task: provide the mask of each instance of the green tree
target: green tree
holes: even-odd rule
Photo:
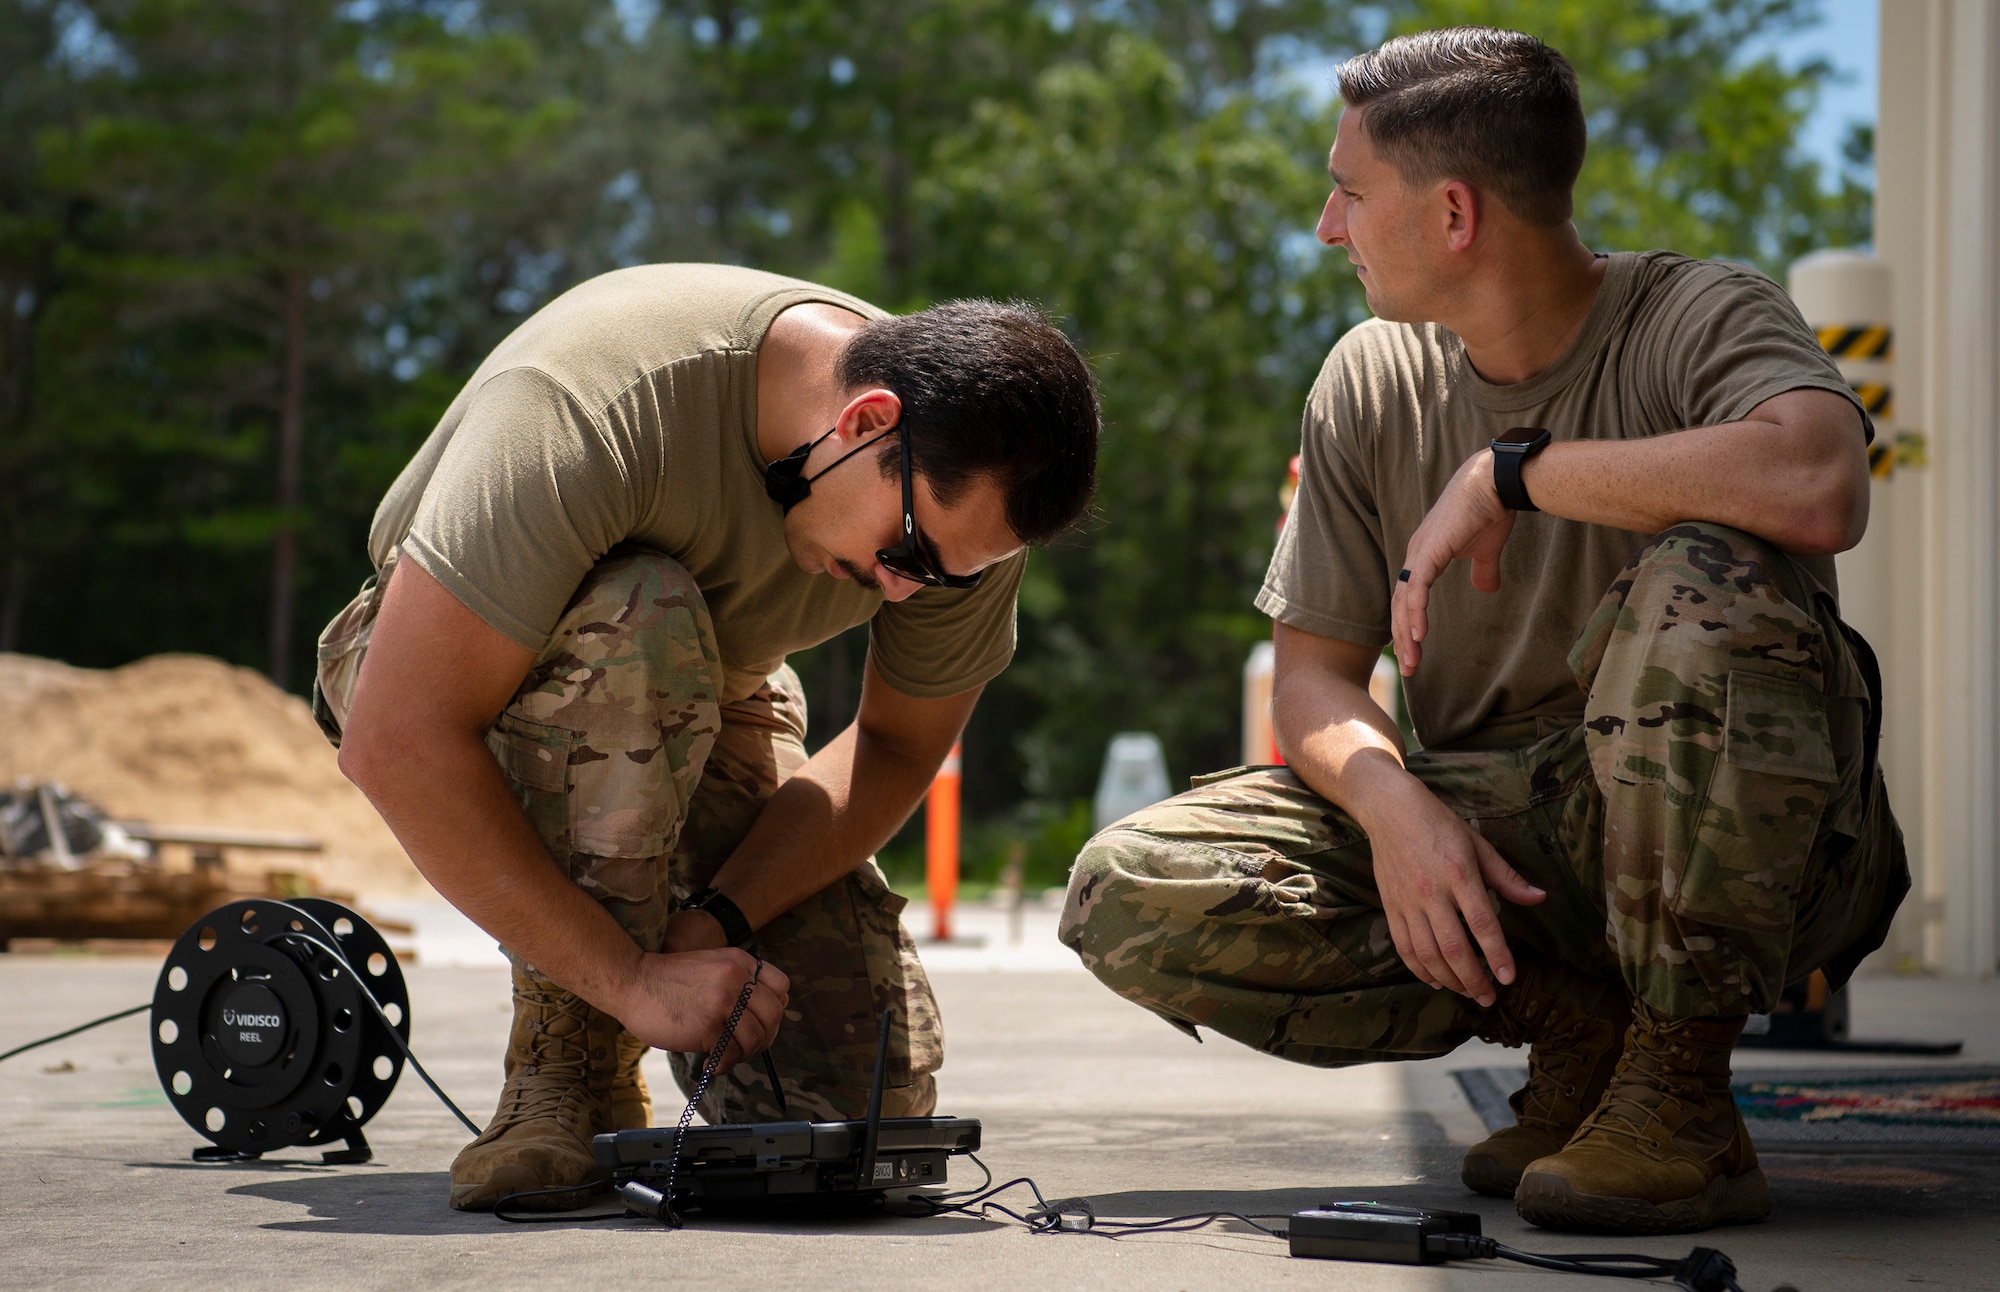
[[[925,267],[935,295],[973,293],[1034,298],[1062,318],[1094,362],[1106,417],[1096,521],[1083,538],[1033,561],[1022,605],[1023,656],[996,686],[996,711],[1029,719],[1013,736],[1028,784],[1041,793],[1074,794],[1088,788],[1109,732],[1134,727],[1159,731],[1182,770],[1233,763],[1238,677],[1244,651],[1270,629],[1250,604],[1268,556],[1285,461],[1296,448],[1300,399],[1331,342],[1359,307],[1359,294],[1324,264],[1307,232],[1319,204],[1323,145],[1332,117],[1291,91],[1203,92],[1184,66],[1143,35],[1117,33],[1093,59],[1062,62],[1043,73],[1025,105],[984,104],[938,152],[923,198],[933,252]]]
[[[383,327],[372,355],[357,335],[398,308],[415,282],[434,269],[464,192],[567,122],[562,105],[513,101],[532,52],[516,38],[465,38],[420,7],[378,6],[364,15],[329,0],[130,0],[71,17],[70,39],[87,38],[104,52],[91,80],[91,112],[71,129],[45,133],[38,149],[53,188],[89,208],[67,255],[82,292],[51,325],[86,343],[71,351],[54,420],[92,435],[107,452],[76,460],[65,503],[77,513],[107,507],[91,542],[113,546],[119,563],[159,561],[193,613],[219,612],[246,630],[247,607],[263,606],[266,667],[284,684],[300,651],[294,634],[309,420],[351,432],[351,413],[393,393],[397,325]],[[268,595],[245,600],[247,568],[269,554]],[[207,587],[238,603],[223,610]]]
[[[61,254],[78,213],[75,205],[49,183],[35,144],[44,132],[70,124],[80,109],[77,81],[62,51],[63,25],[52,4],[15,3],[0,11],[0,540],[6,544],[6,561],[0,569],[0,652],[19,648],[33,562],[58,536],[47,532],[52,493],[66,446],[38,415],[39,336],[51,301],[64,287]]]

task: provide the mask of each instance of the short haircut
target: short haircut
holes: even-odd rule
[[[1338,71],[1340,97],[1349,108],[1366,108],[1365,126],[1376,151],[1409,181],[1423,183],[1455,177],[1494,194],[1523,221],[1542,226],[1560,225],[1572,216],[1572,190],[1585,158],[1586,130],[1575,70],[1559,52],[1523,32],[1467,25],[1400,36],[1346,61]]]
[[[1024,544],[1043,544],[1077,523],[1087,509],[1094,487],[1100,421],[1096,392],[1087,364],[1062,332],[1032,305],[972,299],[947,302],[912,314],[871,320],[850,338],[837,361],[835,376],[846,387],[883,386],[902,401],[901,427],[908,440],[913,464],[941,505],[953,506],[975,480],[991,480],[1003,491],[1007,524]],[[879,457],[886,475],[898,473],[900,446],[891,445]]]

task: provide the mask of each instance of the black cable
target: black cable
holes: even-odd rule
[[[990,1168],[975,1154],[967,1154],[970,1161],[981,1169],[984,1177],[981,1185],[960,1192],[926,1196],[926,1201],[948,1202],[975,1195],[991,1185],[994,1177]]]
[[[364,977],[357,971],[341,950],[307,934],[288,933],[283,936],[314,946],[332,955],[343,965],[360,988],[361,992],[413,1069],[445,1107],[477,1138],[483,1130],[452,1101],[424,1068],[368,987]]]
[[[1632,1254],[1543,1254],[1528,1252],[1495,1242],[1494,1253],[1496,1257],[1540,1268],[1626,1278],[1654,1278],[1675,1273],[1681,1265],[1679,1261]]]
[[[683,1141],[699,1103],[719,1067],[722,1058],[753,996],[764,963],[760,955],[754,958],[752,975],[742,988],[714,1046],[705,1060],[697,1082],[679,1119],[668,1167],[667,1179],[661,1191],[663,1198],[659,1217],[662,1223],[674,1228],[681,1228],[684,1222],[674,1207],[674,1182],[677,1175]]]
[[[1504,1259],[1539,1268],[1609,1277],[1638,1278],[1674,1277],[1677,1286],[1697,1292],[1743,1292],[1735,1280],[1735,1267],[1727,1256],[1714,1248],[1696,1247],[1682,1260],[1633,1254],[1550,1254],[1526,1252],[1481,1235],[1462,1233],[1430,1234],[1425,1240],[1426,1254],[1445,1261],[1464,1259]]]
[[[0,1062],[30,1050],[61,1040],[110,1022],[152,1009],[151,1002],[143,1004],[106,1016],[56,1034],[33,1041],[0,1054]]]
[[[588,1216],[577,1216],[570,1212],[560,1212],[556,1214],[522,1215],[508,1214],[507,1208],[515,1199],[593,1191],[611,1181],[609,1176],[575,1185],[516,1191],[505,1195],[495,1202],[492,1211],[495,1218],[510,1223],[587,1223],[631,1218],[629,1211],[623,1210]]]
[[[922,1214],[932,1216],[958,1212],[970,1212],[974,1207],[989,1206],[1035,1229],[1035,1222],[998,1204],[989,1203],[990,1199],[1015,1187],[1025,1185],[1030,1189],[1043,1211],[1049,1207],[1032,1178],[1018,1177],[1001,1185],[972,1194],[937,1196],[917,1194],[908,1199],[912,1205],[922,1208]],[[991,1181],[991,1171],[980,1161],[982,1170],[987,1172],[987,1181]],[[949,1201],[960,1197],[963,1201]]]
[[[1094,1220],[1093,1230],[1115,1230],[1121,1233],[1142,1231],[1177,1232],[1190,1232],[1225,1219],[1235,1219],[1274,1238],[1285,1238],[1289,1232],[1285,1229],[1275,1229],[1259,1222],[1263,1220],[1289,1218],[1275,1214],[1255,1216],[1229,1211],[1206,1212],[1154,1221],[1137,1222]]]

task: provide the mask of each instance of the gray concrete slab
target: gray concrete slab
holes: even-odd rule
[[[446,1169],[465,1134],[409,1073],[369,1130],[377,1160],[357,1168],[277,1163],[198,1168],[187,1157],[199,1140],[168,1107],[152,1072],[143,1018],[133,1018],[0,1064],[0,1287],[565,1288],[633,1283],[743,1287],[1513,1289],[1613,1285],[1502,1265],[1413,1269],[1288,1260],[1283,1244],[1230,1224],[1195,1233],[1136,1236],[1031,1235],[995,1218],[882,1218],[787,1225],[712,1220],[675,1233],[638,1221],[517,1227],[446,1208]],[[1548,1234],[1522,1225],[1505,1204],[1468,1195],[1455,1182],[1458,1151],[1481,1133],[1449,1070],[1518,1060],[1519,1054],[1476,1045],[1440,1061],[1324,1072],[1284,1064],[1222,1041],[1197,1045],[1074,972],[993,972],[990,966],[935,974],[950,1036],[943,1110],[984,1120],[988,1161],[1001,1178],[1032,1173],[1048,1196],[1088,1194],[1103,1215],[1144,1218],[1217,1208],[1282,1213],[1326,1199],[1362,1197],[1478,1210],[1501,1240],[1537,1250],[1632,1250],[1677,1257],[1698,1241],[1731,1253],[1746,1289],[1874,1289],[1903,1284],[2000,1289],[2000,1158],[1767,1156],[1778,1212],[1770,1223],[1693,1238],[1614,1240]],[[476,1119],[491,1109],[506,1022],[505,975],[493,968],[418,967],[410,973],[417,1052]],[[149,997],[156,964],[0,956],[0,1048]],[[2000,1061],[2000,986],[1893,979],[1857,984],[1857,1033],[1968,1037],[1967,1061]],[[1744,1063],[1802,1066],[1799,1055],[1756,1055]]]

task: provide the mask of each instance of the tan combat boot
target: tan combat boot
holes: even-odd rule
[[[1606,983],[1549,963],[1518,957],[1516,982],[1500,989],[1496,1004],[1477,1033],[1482,1039],[1510,1046],[1530,1044],[1528,1082],[1509,1099],[1517,1124],[1498,1131],[1466,1152],[1460,1178],[1470,1189],[1490,1196],[1512,1198],[1527,1164],[1560,1150],[1602,1098],[1619,1060],[1631,1014],[1632,998],[1622,983]]]
[[[1760,1220],[1769,1214],[1768,1187],[1729,1087],[1730,1056],[1745,1019],[1671,1019],[1639,1001],[1618,1068],[1602,1102],[1561,1152],[1529,1164],[1516,1195],[1517,1212],[1533,1224],[1631,1233],[1678,1232]]]
[[[653,1127],[650,1094],[641,1069],[641,1062],[650,1047],[630,1033],[621,1031],[617,1044],[617,1068],[610,1094],[610,1121],[612,1130],[645,1129]]]
[[[504,1065],[505,1080],[496,1110],[485,1132],[462,1150],[451,1166],[451,1207],[466,1210],[487,1210],[509,1193],[576,1185],[574,1192],[521,1199],[517,1205],[530,1209],[566,1209],[581,1206],[607,1179],[592,1157],[591,1138],[610,1129],[610,1092],[618,1061],[619,1022],[551,982],[530,977],[517,967],[514,972],[514,1021]]]

